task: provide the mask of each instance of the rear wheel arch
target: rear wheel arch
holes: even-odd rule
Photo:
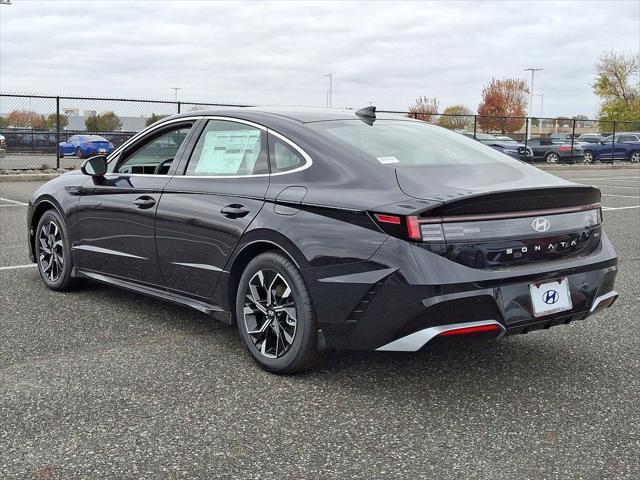
[[[298,269],[302,269],[307,265],[307,261],[299,250],[285,237],[279,239],[280,235],[272,232],[271,235],[259,236],[252,233],[249,238],[243,239],[242,245],[232,258],[230,267],[228,268],[229,274],[227,285],[227,301],[231,311],[234,311],[236,292],[240,279],[249,262],[259,255],[266,252],[271,251],[282,253],[286,257],[290,259]]]

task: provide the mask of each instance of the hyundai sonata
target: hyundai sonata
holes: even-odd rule
[[[417,351],[435,337],[470,334],[500,337],[582,320],[614,302],[617,255],[603,230],[599,189],[566,181],[509,157],[467,137],[416,120],[376,114],[374,106],[357,111],[306,110],[264,111],[249,109],[187,113],[160,120],[108,155],[86,159],[80,171],[67,173],[42,186],[32,197],[28,210],[29,248],[45,284],[55,290],[68,290],[86,278],[191,307],[237,327],[246,348],[260,365],[271,372],[293,373],[310,367],[324,348],[390,351]]]

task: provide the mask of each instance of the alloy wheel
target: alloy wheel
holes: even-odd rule
[[[547,162],[550,163],[557,163],[558,159],[558,157],[557,155],[552,153],[552,154],[547,155]]]
[[[592,163],[593,161],[593,156],[591,152],[585,152],[584,155],[584,159],[585,163]]]
[[[53,220],[43,224],[40,230],[38,238],[39,244],[39,262],[40,268],[44,276],[51,282],[57,281],[63,273],[64,265],[64,253],[62,233],[60,228]]]
[[[290,350],[295,338],[297,327],[297,316],[295,303],[290,286],[282,275],[273,270],[264,269],[255,273],[249,282],[245,295],[245,300],[243,312],[245,328],[254,346],[262,356],[273,359],[283,356]]]
[[[632,163],[636,163],[640,162],[640,152],[633,152],[632,156],[631,154],[630,160]]]

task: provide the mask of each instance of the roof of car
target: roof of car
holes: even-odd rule
[[[200,110],[182,113],[178,116],[236,116],[241,118],[245,118],[253,116],[271,116],[285,118],[302,123],[336,120],[355,120],[359,119],[354,109],[306,108],[308,107],[245,107],[240,108],[213,110]],[[411,120],[402,114],[384,113],[376,112],[376,119],[402,119]]]

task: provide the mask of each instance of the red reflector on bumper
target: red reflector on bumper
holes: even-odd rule
[[[480,325],[482,326],[477,326],[461,328],[446,331],[439,334],[439,336],[448,336],[469,334],[493,331],[499,331],[500,329],[495,325]]]

